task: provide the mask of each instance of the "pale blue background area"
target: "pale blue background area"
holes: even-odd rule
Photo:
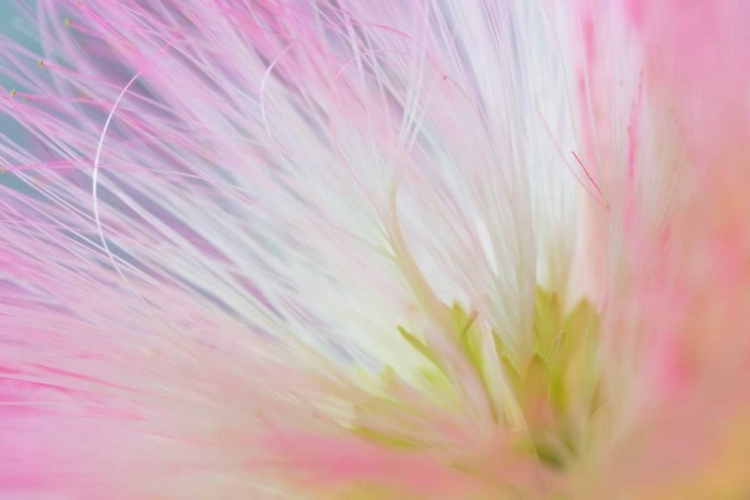
[[[22,40],[20,28],[21,18],[17,9],[17,5],[22,5],[29,9],[33,9],[36,2],[33,0],[0,0],[0,33],[4,37],[8,37],[17,40]],[[7,82],[4,78],[0,77],[4,87]],[[30,45],[26,39],[26,46]]]
[[[13,0],[0,0],[0,35],[15,37],[13,26],[14,19],[17,18]],[[5,81],[0,80],[5,87]]]
[[[33,27],[19,14],[19,5],[32,12],[35,7],[36,0],[0,0],[0,36],[14,40],[21,43],[29,49],[39,52],[41,48],[32,35]],[[23,142],[24,131],[12,118],[0,113],[0,133],[13,142]],[[2,71],[0,75],[0,93],[8,93],[14,89],[22,90],[5,73],[13,73],[13,69],[0,54],[0,63]],[[13,175],[8,175],[0,175],[0,183],[22,190],[29,189]]]
[[[39,52],[41,48],[38,43],[38,37],[34,33],[34,26],[29,21],[27,13],[35,11],[36,0],[0,0],[0,34],[4,38],[9,38],[21,43],[28,48],[33,50]],[[8,79],[0,75],[0,83],[4,87],[9,84]],[[5,61],[0,56],[0,64],[5,64]],[[25,11],[23,15],[20,12]]]
[[[11,0],[0,0],[0,32],[6,33],[7,29],[11,25],[12,19],[14,16],[15,9]],[[29,5],[33,4],[33,2],[28,2]]]
[[[0,0],[0,33],[3,37],[7,37],[16,40],[22,40],[21,33],[17,26],[22,22],[17,10],[15,0]],[[2,87],[2,92],[8,92],[14,87],[13,82],[8,79],[4,74],[0,74],[0,87]],[[8,117],[0,115],[0,130],[4,133],[8,133],[11,126]],[[26,6],[33,8],[35,0],[20,0]],[[0,56],[0,64],[4,65],[7,63]],[[4,71],[8,67],[3,67]],[[27,46],[31,44],[26,43]]]

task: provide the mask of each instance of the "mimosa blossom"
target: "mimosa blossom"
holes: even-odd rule
[[[750,368],[750,33],[750,10],[741,1],[611,0],[38,0],[34,10],[25,7],[27,27],[41,47],[38,53],[4,37],[0,68],[13,85],[0,100],[6,123],[0,137],[0,423],[0,499],[581,499],[744,498],[750,494],[750,385],[743,383]]]

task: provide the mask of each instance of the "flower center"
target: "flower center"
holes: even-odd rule
[[[447,343],[431,343],[429,338],[399,327],[399,332],[407,344],[427,359],[429,367],[422,372],[426,392],[432,395],[431,401],[439,407],[450,409],[449,414],[476,413],[477,392],[481,392],[492,419],[492,424],[507,436],[514,436],[511,447],[520,453],[533,455],[541,463],[552,468],[563,468],[585,451],[592,437],[593,428],[591,424],[602,404],[599,369],[596,363],[599,338],[599,318],[594,306],[586,299],[582,299],[570,311],[565,311],[556,294],[537,288],[533,330],[533,352],[529,359],[522,361],[513,357],[498,335],[479,326],[475,317],[458,304],[449,309],[453,323],[450,338]],[[381,379],[385,395],[378,398],[381,404],[359,409],[353,430],[359,435],[384,445],[418,449],[435,445],[424,438],[428,425],[421,429],[415,422],[428,421],[440,412],[426,415],[424,407],[404,396],[406,385],[396,377],[392,370],[387,370]],[[384,410],[394,420],[389,424],[383,423]],[[373,419],[372,412],[381,416]]]

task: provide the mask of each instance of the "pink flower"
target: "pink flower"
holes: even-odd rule
[[[701,2],[626,0],[40,0],[28,23],[43,47],[43,57],[4,38],[1,69],[15,84],[0,102],[6,125],[0,140],[0,388],[0,499],[247,499],[743,498],[750,494],[750,386],[744,382],[750,368],[750,113],[750,10],[739,0]]]

